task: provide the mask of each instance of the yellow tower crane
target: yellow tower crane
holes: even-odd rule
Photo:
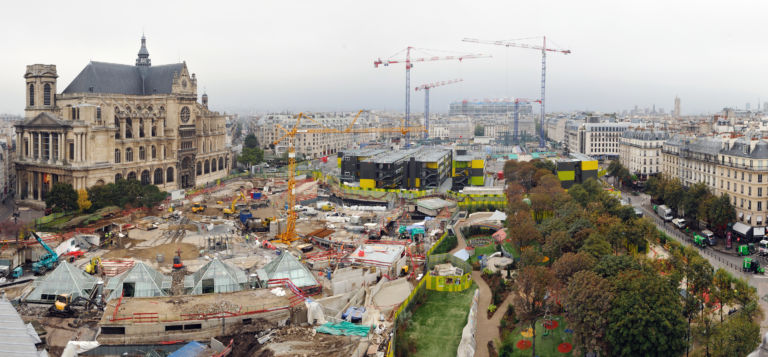
[[[299,238],[295,232],[295,224],[297,216],[295,209],[295,172],[296,166],[295,155],[295,138],[297,134],[338,134],[361,133],[399,133],[402,135],[412,132],[425,132],[424,126],[416,126],[406,127],[401,119],[401,127],[367,128],[353,128],[357,120],[364,110],[360,110],[355,116],[350,124],[346,128],[342,130],[326,127],[312,118],[301,113],[298,114],[296,123],[291,129],[287,129],[279,124],[275,124],[279,129],[283,131],[283,135],[272,143],[275,146],[287,138],[288,146],[288,183],[287,192],[288,198],[287,202],[288,208],[288,212],[286,220],[286,228],[284,232],[278,234],[275,241],[279,243],[289,244]],[[300,129],[301,121],[303,117],[309,120],[320,126],[320,128],[312,128]]]

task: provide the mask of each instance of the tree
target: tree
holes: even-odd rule
[[[258,140],[255,135],[252,133],[246,136],[244,140],[244,144],[243,147],[246,148],[259,148],[259,144]]]
[[[681,206],[684,194],[684,190],[679,180],[675,179],[668,182],[665,187],[663,199],[665,203],[672,211],[676,213]]]
[[[590,254],[594,257],[598,259],[605,255],[609,255],[613,253],[610,243],[600,234],[595,232],[595,233],[590,234],[588,238],[584,242],[579,252],[584,252]]]
[[[478,125],[475,126],[474,131],[474,136],[484,136],[484,128],[483,126],[478,124]]]
[[[56,212],[69,211],[74,211],[77,207],[78,196],[70,183],[55,183],[45,199],[46,207],[49,208]]]
[[[591,271],[578,271],[572,276],[566,290],[565,303],[567,311],[566,318],[574,334],[574,341],[576,341],[576,348],[582,353],[574,353],[574,355],[582,355],[586,352],[605,352],[605,336],[608,319],[607,314],[610,310],[612,301],[614,297],[613,288],[609,281]]]
[[[553,263],[552,269],[556,277],[564,284],[568,284],[570,278],[577,273],[584,270],[590,270],[593,268],[597,261],[594,257],[589,254],[582,252],[574,254],[569,252],[562,255],[563,256]]]
[[[510,216],[507,217],[508,236],[513,243],[517,245],[518,251],[520,251],[523,246],[528,244],[533,241],[540,241],[541,236],[534,223],[529,211],[519,211]]]
[[[599,260],[592,270],[604,278],[611,278],[627,270],[640,270],[641,266],[635,258],[631,256],[621,255],[622,256],[608,255],[604,255]]]
[[[683,308],[677,290],[674,285],[667,280],[653,273],[637,271],[626,271],[613,279],[616,294],[608,314],[608,322],[606,334],[611,356],[679,356],[685,349],[686,323],[683,317]]]
[[[707,198],[710,194],[709,190],[706,184],[702,182],[699,182],[685,190],[682,201],[682,208],[684,213],[684,217],[691,219],[689,220],[697,221],[705,217],[700,217],[698,208],[701,202]]]
[[[95,186],[88,189],[88,196],[93,205],[92,208],[97,209],[109,206],[119,206],[124,208],[128,206],[135,207],[143,206],[146,207],[151,207],[161,202],[167,197],[167,193],[158,189],[156,185],[142,185],[138,180],[128,180],[120,179],[114,183],[110,183],[106,185]]]
[[[92,206],[92,202],[88,199],[88,193],[86,189],[81,189],[79,190],[78,191],[78,195],[77,204],[80,210],[80,211],[84,212],[89,210]]]
[[[515,288],[512,292],[512,303],[515,308],[515,312],[520,321],[525,323],[529,323],[533,331],[532,341],[532,356],[536,357],[535,346],[536,335],[535,332],[536,321],[544,314],[551,302],[548,296],[554,280],[552,272],[547,268],[540,266],[526,266],[521,269],[517,276],[515,284]]]
[[[262,150],[257,147],[250,148],[244,147],[241,153],[237,158],[238,162],[250,167],[250,166],[255,165],[263,161],[264,154]]]
[[[710,219],[709,224],[721,232],[724,231],[727,224],[736,220],[736,213],[734,208],[731,204],[730,197],[726,194],[722,194],[713,201],[710,207],[709,215]]]
[[[746,315],[740,313],[735,316],[728,319],[715,328],[713,339],[724,342],[713,344],[711,351],[711,356],[716,357],[741,356],[746,356],[752,352],[760,343],[760,326],[753,319]]]
[[[242,128],[242,123],[240,122],[238,122],[235,127],[235,129],[233,135],[233,140],[238,140],[241,138],[243,129]]]

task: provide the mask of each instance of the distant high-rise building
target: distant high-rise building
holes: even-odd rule
[[[674,109],[673,116],[676,117],[680,117],[681,112],[680,111],[680,98],[676,96],[674,100]]]
[[[751,109],[751,105],[748,101],[745,105],[745,110],[749,111]]]
[[[768,112],[768,102],[763,102],[763,112]]]

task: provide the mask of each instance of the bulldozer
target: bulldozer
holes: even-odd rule
[[[192,213],[197,213],[202,212],[208,207],[198,202],[197,202],[193,204],[191,210]]]
[[[81,296],[79,296],[73,299],[71,294],[58,294],[55,298],[54,304],[49,309],[49,315],[61,317],[75,317],[79,312],[73,308],[76,306],[84,306],[86,311],[93,307],[97,307],[99,310],[103,310],[104,305],[91,299]]]
[[[91,275],[93,275],[98,274],[101,266],[101,258],[99,257],[93,257],[90,262],[86,265],[85,270],[85,272]]]
[[[747,257],[743,259],[743,263],[742,270],[744,272],[751,272],[757,274],[764,274],[764,268],[760,266],[759,262],[757,261],[752,258]]]

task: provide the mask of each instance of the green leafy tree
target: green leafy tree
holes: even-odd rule
[[[512,294],[512,303],[515,307],[514,311],[521,322],[529,324],[533,331],[531,356],[536,357],[536,341],[535,326],[537,321],[547,310],[553,299],[548,298],[549,294],[553,287],[553,283],[555,279],[550,269],[540,266],[526,266],[521,269],[517,276]]]
[[[484,136],[484,128],[483,126],[478,124],[478,125],[475,126],[474,131],[474,136]]]
[[[683,308],[676,287],[667,280],[653,273],[634,271],[627,271],[616,276],[613,280],[616,293],[608,317],[608,322],[606,335],[611,356],[679,356],[685,349],[686,322],[683,316]]]
[[[722,343],[713,344],[711,350],[711,356],[716,357],[746,356],[752,352],[760,343],[760,326],[751,317],[740,313],[735,316],[728,319],[716,327],[713,338],[716,341],[722,341]]]
[[[724,231],[727,224],[736,220],[736,213],[734,208],[731,203],[730,198],[727,194],[723,194],[714,200],[711,203],[709,215],[710,219],[709,224],[719,230]]]
[[[264,154],[262,150],[257,147],[250,148],[248,147],[243,147],[241,154],[237,157],[237,161],[247,166],[255,165],[263,161]]]
[[[109,184],[91,187],[88,191],[88,196],[92,203],[92,208],[97,209],[109,206],[132,207],[152,207],[163,201],[167,197],[167,193],[158,189],[156,185],[142,185],[138,180],[127,180],[121,179]]]
[[[606,327],[608,323],[608,316],[614,296],[612,286],[608,280],[591,271],[585,270],[575,273],[571,278],[566,290],[565,304],[567,311],[566,318],[571,329],[573,329],[576,348],[580,352],[573,355],[582,355],[587,352],[595,352],[604,353],[606,345],[605,341]]]
[[[611,278],[627,270],[640,270],[641,267],[638,261],[634,257],[625,255],[618,256],[612,255],[604,255],[598,261],[593,269],[596,273],[606,278]]]
[[[700,182],[693,185],[686,190],[685,190],[682,201],[682,209],[684,213],[684,217],[688,218],[691,220],[696,221],[700,218],[698,214],[698,208],[702,200],[706,199],[710,194],[709,190],[706,184],[702,182]]]
[[[51,208],[54,212],[71,211],[77,209],[77,203],[78,197],[77,193],[69,183],[57,183],[52,186],[45,199],[46,207]]]
[[[598,259],[599,259],[603,256],[612,254],[613,251],[609,242],[600,234],[595,232],[595,233],[590,234],[588,238],[584,242],[580,250],[582,252],[589,254]]]
[[[672,211],[676,213],[682,204],[683,198],[685,193],[683,188],[679,180],[675,179],[668,182],[665,187],[663,199],[665,203]]]
[[[244,140],[244,148],[259,148],[259,144],[258,140],[255,135],[252,133],[246,136]]]

